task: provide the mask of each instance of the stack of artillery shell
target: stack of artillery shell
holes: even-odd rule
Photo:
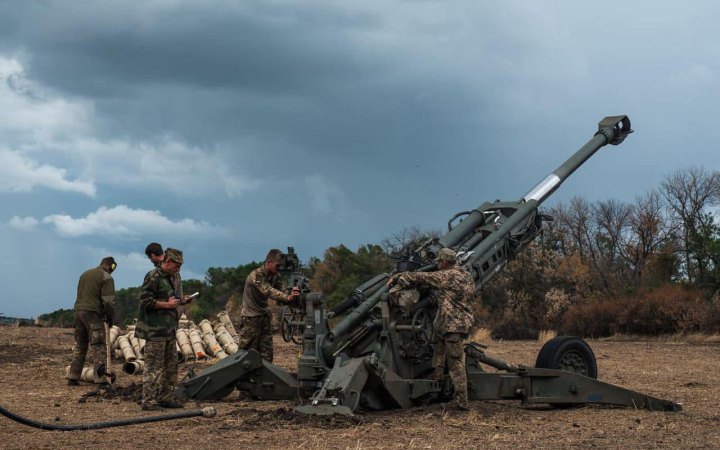
[[[143,373],[145,364],[143,360],[137,360],[133,361],[128,361],[124,363],[122,369],[124,373],[131,375],[139,375]]]
[[[123,335],[118,337],[118,343],[123,359],[128,362],[134,361],[138,358],[132,346],[131,345],[127,335]]]
[[[194,351],[188,334],[188,330],[180,328],[176,330],[176,340],[179,348],[184,357],[184,359],[188,360],[195,359],[196,355]]]
[[[205,359],[210,355],[218,359],[222,359],[238,351],[238,336],[226,310],[217,314],[218,320],[214,325],[208,320],[204,320],[197,326],[183,314],[176,330],[176,345],[179,362]],[[127,333],[123,335],[118,327],[114,326],[110,329],[109,339],[116,359],[124,360],[123,369],[125,373],[137,375],[144,371],[143,353],[145,341],[136,337],[134,331],[135,325],[126,327]]]
[[[236,331],[227,311],[222,311],[216,315],[220,323],[224,326],[227,331],[232,337],[236,344],[239,343],[239,337]]]
[[[140,360],[144,360],[144,355],[142,351],[144,347],[144,339],[141,345],[141,340],[136,337],[134,330],[127,334],[137,359]]]
[[[113,325],[109,330],[109,338],[110,346],[111,348],[115,348],[118,336],[120,335],[120,328],[117,326]]]
[[[85,381],[91,383],[95,383],[95,373],[93,367],[83,367],[80,378],[81,381]],[[68,378],[70,371],[70,366],[65,367],[65,377]]]
[[[233,354],[237,352],[239,348],[237,344],[234,339],[222,323],[217,323],[214,330],[217,340],[227,354]]]
[[[227,354],[220,345],[217,341],[212,326],[208,320],[203,320],[200,324],[200,328],[202,332],[202,338],[204,343],[210,354],[219,359],[223,359],[228,356]]]
[[[185,329],[191,328],[190,327],[190,323],[191,325],[192,321],[188,320],[186,315],[183,313],[180,318],[178,322],[178,328]]]
[[[193,351],[197,360],[201,360],[207,358],[204,345],[201,336],[200,331],[196,328],[191,328],[188,332],[188,336],[190,340]]]

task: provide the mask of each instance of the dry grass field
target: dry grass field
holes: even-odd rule
[[[557,410],[542,406],[524,407],[517,402],[471,402],[471,410],[466,413],[445,410],[439,405],[403,410],[363,413],[350,417],[309,417],[296,414],[292,408],[298,403],[289,401],[260,402],[244,399],[236,393],[221,401],[186,405],[191,409],[212,404],[219,411],[215,419],[197,418],[92,431],[57,432],[34,429],[0,416],[0,448],[83,448],[106,449],[143,448],[172,449],[197,448],[263,448],[346,449],[407,448],[429,449],[464,448],[720,448],[720,343],[704,343],[621,341],[588,341],[598,358],[599,379],[684,404],[684,412],[673,413],[591,406],[573,409]],[[74,424],[153,415],[142,411],[136,403],[140,378],[119,374],[115,393],[102,393],[89,384],[67,387],[62,373],[71,360],[72,330],[2,326],[0,330],[0,405],[18,414],[40,421],[57,424]],[[532,365],[541,346],[540,342],[487,342],[490,353],[516,363]],[[276,338],[276,363],[287,368],[294,367],[297,349]],[[181,377],[188,368],[181,363]]]

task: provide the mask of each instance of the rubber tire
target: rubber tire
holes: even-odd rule
[[[559,336],[547,342],[541,349],[536,360],[535,367],[560,370],[564,370],[597,379],[598,374],[595,356],[591,348],[583,339],[573,336]],[[582,361],[580,370],[572,370],[568,365],[569,359],[578,358]]]

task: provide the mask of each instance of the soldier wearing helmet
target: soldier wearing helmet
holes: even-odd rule
[[[457,265],[455,251],[449,248],[443,248],[438,253],[438,270],[434,272],[406,272],[393,275],[388,282],[388,287],[398,283],[401,287],[429,286],[437,296],[438,308],[433,326],[438,341],[434,348],[433,357],[434,372],[429,378],[439,380],[443,379],[444,367],[447,362],[449,375],[456,391],[452,404],[459,409],[464,410],[468,409],[467,386],[467,377],[465,367],[464,341],[467,337],[473,322],[473,317],[470,305],[473,299],[474,281],[468,272]]]

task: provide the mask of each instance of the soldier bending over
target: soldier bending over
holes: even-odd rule
[[[468,409],[467,380],[464,350],[463,346],[473,322],[473,317],[470,305],[473,298],[474,282],[470,274],[456,265],[456,254],[452,249],[444,248],[439,251],[437,272],[406,272],[394,275],[388,282],[388,286],[398,283],[401,287],[411,287],[421,285],[429,286],[435,291],[438,301],[438,309],[433,327],[440,341],[434,346],[433,361],[434,371],[430,379],[442,380],[444,365],[447,360],[450,377],[454,387],[455,393],[452,405],[462,410]]]

